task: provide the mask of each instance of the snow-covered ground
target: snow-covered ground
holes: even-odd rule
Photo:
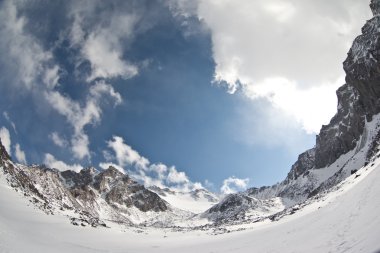
[[[0,252],[167,252],[267,252],[376,252],[380,250],[380,160],[370,164],[348,178],[327,195],[314,201],[294,213],[274,222],[269,220],[244,226],[249,229],[232,233],[226,233],[218,235],[211,235],[206,231],[173,232],[167,229],[150,229],[125,228],[114,226],[110,228],[100,228],[78,227],[71,225],[66,218],[60,215],[47,215],[38,210],[24,198],[7,185],[4,176],[0,174]],[[233,230],[239,230],[239,226],[227,228]]]

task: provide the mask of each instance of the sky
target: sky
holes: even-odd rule
[[[113,166],[148,186],[154,185],[186,191],[202,187],[226,194],[252,187],[274,184],[284,179],[300,153],[314,146],[316,135],[323,124],[327,124],[336,111],[336,89],[345,82],[342,64],[354,38],[360,34],[360,28],[371,16],[367,1],[347,0],[322,1],[304,0],[156,0],[131,0],[19,1],[5,0],[0,2],[0,139],[14,160],[24,164],[42,164],[62,171],[69,169],[78,171],[91,165],[100,170]]]

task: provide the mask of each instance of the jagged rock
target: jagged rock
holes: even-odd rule
[[[223,212],[232,211],[234,210],[238,207],[240,207],[244,205],[252,205],[252,204],[257,202],[256,200],[247,196],[240,194],[230,194],[224,198],[219,204],[217,204],[208,210],[208,213]]]
[[[94,177],[94,188],[98,190],[101,193],[108,191],[116,181],[124,177],[124,174],[119,171],[115,168],[111,166],[108,169],[103,171]],[[127,178],[123,179],[126,180],[126,179]]]
[[[1,141],[1,138],[0,140],[0,165],[1,165],[3,160],[9,160],[11,159],[8,153],[3,145]]]
[[[334,117],[333,117],[328,125],[324,125],[316,139],[315,156],[315,168],[323,168],[333,163],[336,159],[354,148],[363,132],[365,121],[365,112],[357,89],[350,84],[345,84],[337,90],[338,104],[338,111]]]
[[[94,176],[99,172],[94,168],[90,167],[82,170],[79,173],[69,170],[60,173],[60,174],[65,180],[66,184],[74,186],[84,186],[89,184],[93,182],[94,178]]]
[[[312,148],[299,155],[298,159],[289,172],[286,180],[294,180],[298,178],[301,175],[313,168],[315,164],[315,150],[316,149]]]
[[[108,192],[106,196],[106,200],[109,204],[114,205],[116,204],[128,207],[134,206],[143,212],[152,211],[158,212],[168,210],[167,203],[163,200],[155,193],[147,189],[143,186],[132,180],[127,176]]]

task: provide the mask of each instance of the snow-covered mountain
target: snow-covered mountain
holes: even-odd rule
[[[197,252],[201,253],[205,252],[309,252],[344,252],[348,253],[367,252],[371,253],[379,252],[380,248],[379,236],[380,232],[380,200],[379,196],[380,188],[380,167],[379,150],[372,161],[358,171],[327,191],[310,198],[301,204],[256,222],[226,225],[218,224],[212,228],[215,232],[210,233],[210,229],[200,229],[184,230],[180,232],[175,228],[170,229],[149,227],[139,227],[121,228],[117,227],[105,228],[100,225],[97,229],[70,225],[65,217],[58,215],[47,215],[26,200],[21,190],[15,191],[6,180],[5,170],[0,170],[0,252],[137,252],[163,252],[167,253],[176,252]],[[224,234],[215,236],[218,232]]]
[[[108,222],[122,223],[126,225],[153,225],[160,226],[161,222],[167,226],[171,224],[176,220],[183,220],[192,215],[192,213],[180,210],[174,207],[154,193],[124,174],[112,167],[100,172],[93,168],[84,169],[78,173],[73,171],[66,171],[62,172],[41,166],[25,166],[12,162],[0,140],[0,165],[5,176],[9,184],[18,191],[20,191],[34,203],[39,208],[48,214],[60,213],[69,216],[73,224],[77,225],[106,226]]]
[[[156,193],[163,199],[173,206],[178,208],[184,210],[197,214],[202,213],[214,205],[218,203],[219,197],[215,194],[203,188],[197,189],[190,191],[172,190],[168,188],[162,189],[156,186],[151,186],[153,187],[149,187],[150,190]]]

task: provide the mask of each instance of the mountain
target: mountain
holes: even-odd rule
[[[272,215],[268,219],[242,224],[237,223],[229,225],[218,223],[214,226],[183,230],[151,227],[117,227],[112,224],[111,228],[98,227],[90,228],[69,225],[67,219],[61,215],[47,215],[36,208],[24,198],[20,189],[17,193],[6,181],[2,170],[0,169],[0,252],[52,252],[59,253],[72,252],[76,253],[101,252],[156,252],[169,253],[180,252],[184,253],[229,252],[237,253],[256,252],[308,252],[312,253],[329,252],[343,252],[348,253],[367,252],[372,253],[379,252],[380,248],[379,236],[380,232],[380,200],[379,196],[380,188],[380,159],[376,157],[380,152],[376,152],[374,160],[332,188],[324,196],[318,195],[310,198],[301,204],[285,211]],[[165,215],[165,211],[160,214]],[[215,236],[219,233],[224,234]]]
[[[317,136],[315,147],[302,153],[292,167],[285,180],[273,186],[249,189],[244,192],[230,195],[226,197],[219,203],[205,212],[204,216],[216,220],[228,222],[232,220],[253,219],[249,213],[257,214],[253,216],[268,217],[278,210],[289,208],[331,188],[339,183],[356,171],[371,162],[377,152],[380,141],[380,70],[379,66],[380,56],[380,1],[372,0],[370,6],[374,16],[362,27],[362,34],[355,39],[343,65],[346,75],[346,83],[336,91],[338,100],[337,112],[328,125],[324,125]]]
[[[23,192],[24,196],[28,197],[36,206],[48,214],[60,213],[68,216],[74,225],[91,226],[106,226],[107,222],[115,222],[133,226],[142,224],[159,225],[159,221],[163,219],[165,224],[170,224],[176,219],[183,219],[192,214],[181,210],[178,210],[157,195],[118,170],[111,166],[106,170],[100,172],[93,168],[82,169],[79,173],[72,171],[60,171],[42,166],[26,166],[14,163],[11,160],[0,140],[0,164],[9,184],[16,190]]]
[[[152,186],[154,187],[149,187],[150,190],[156,193],[163,199],[169,203],[173,206],[183,210],[191,212],[197,214],[202,213],[213,206],[219,202],[219,197],[215,194],[203,188],[197,189],[190,191],[172,190],[168,188],[162,189],[156,186]]]

